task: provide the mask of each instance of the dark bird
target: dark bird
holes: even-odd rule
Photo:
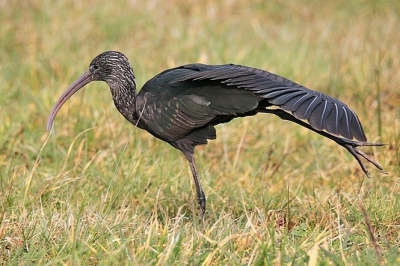
[[[382,167],[356,147],[363,146],[382,146],[382,143],[368,143],[359,119],[355,112],[342,102],[325,94],[309,89],[285,78],[263,70],[234,64],[219,65],[189,64],[166,70],[147,81],[138,94],[137,92],[134,72],[126,56],[116,51],[107,51],[95,57],[89,65],[89,69],[68,88],[54,106],[48,118],[47,129],[50,130],[57,113],[65,102],[80,89],[92,81],[104,81],[109,85],[116,109],[132,124],[147,131],[154,136],[168,143],[183,153],[188,161],[192,172],[202,216],[203,218],[206,208],[206,198],[199,181],[194,159],[194,148],[216,138],[215,125],[226,123],[237,117],[253,116],[259,113],[267,113],[276,115],[282,119],[294,122],[332,140],[349,151],[358,162],[364,173],[368,176],[368,172],[361,159],[362,157],[382,171]]]

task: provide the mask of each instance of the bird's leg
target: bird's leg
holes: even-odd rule
[[[200,180],[199,180],[196,168],[193,155],[191,154],[190,156],[186,156],[189,162],[193,177],[196,189],[198,203],[201,211],[201,218],[204,219],[205,212],[206,208],[206,198],[200,183]]]
[[[320,131],[315,129],[310,125],[302,120],[298,119],[292,115],[281,109],[261,109],[263,110],[256,110],[263,113],[269,113],[274,114],[281,118],[281,119],[290,121],[298,124],[317,133],[334,141],[341,146],[347,149],[350,153],[358,162],[364,173],[369,177],[369,173],[362,161],[361,157],[365,159],[376,167],[384,173],[387,174],[380,165],[371,159],[367,157],[367,155],[361,151],[358,150],[357,147],[366,146],[382,146],[385,144],[379,143],[375,143],[363,142],[355,141],[335,136],[324,131]]]

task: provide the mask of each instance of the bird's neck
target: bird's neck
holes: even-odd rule
[[[134,124],[137,122],[136,115],[136,97],[137,93],[136,90],[136,86],[134,78],[133,79],[128,80],[115,86],[109,84],[111,91],[114,103],[119,112],[129,121]]]

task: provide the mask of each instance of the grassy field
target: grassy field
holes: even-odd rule
[[[389,0],[318,1],[314,0],[262,1],[227,0],[223,1],[133,0],[99,1],[0,0],[0,264],[15,265],[173,265],[400,265],[400,2]],[[372,178],[367,178],[351,155],[335,143],[303,128],[270,115],[262,115],[233,121],[217,128],[218,139],[196,149],[196,158],[202,184],[209,201],[204,223],[200,220],[190,169],[184,157],[169,145],[134,127],[116,111],[106,83],[92,83],[69,100],[58,115],[51,134],[45,130],[46,119],[54,103],[69,84],[85,71],[93,57],[106,50],[120,50],[131,60],[140,87],[150,78],[165,69],[187,63],[199,62],[213,64],[238,63],[268,70],[343,100],[356,111],[363,123],[369,141],[387,143],[385,147],[361,148],[382,165],[389,176],[368,165]]]

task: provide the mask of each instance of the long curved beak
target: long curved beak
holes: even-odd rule
[[[74,94],[79,90],[92,81],[92,73],[88,70],[67,88],[67,89],[61,96],[56,103],[52,109],[47,121],[47,130],[50,131],[54,120],[58,112],[66,101]]]

